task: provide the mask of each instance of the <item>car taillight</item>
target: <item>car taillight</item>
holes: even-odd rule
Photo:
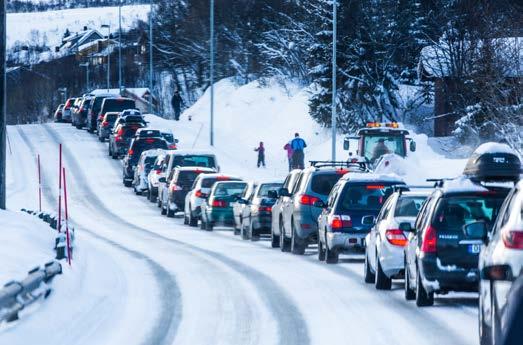
[[[84,110],[82,106],[79,110],[79,112],[83,112]]]
[[[218,176],[217,179],[217,181],[227,181],[231,179],[227,176]]]
[[[366,189],[371,190],[380,190],[386,188],[382,185],[368,185],[367,184]]]
[[[108,121],[104,121],[102,124],[103,127],[108,127],[109,126],[109,122]]]
[[[396,246],[405,246],[407,243],[407,239],[404,234],[400,229],[389,229],[385,231],[385,236],[389,243]]]
[[[103,121],[103,120],[105,116],[105,114],[100,114],[98,118],[99,121]]]
[[[197,197],[202,198],[207,196],[208,195],[204,193],[200,190],[196,190],[195,195]]]
[[[156,171],[155,169],[155,173],[158,175],[161,174],[161,169],[157,169]]]
[[[183,190],[183,188],[175,184],[174,184],[172,185],[171,186],[171,191],[173,192]]]
[[[131,149],[128,150],[128,155],[131,156],[134,154],[134,151]]]
[[[505,246],[506,247],[512,249],[523,249],[523,231],[521,230],[514,230],[510,231],[503,231],[502,236],[503,242]]]
[[[303,205],[307,205],[312,206],[315,202],[320,200],[319,198],[305,194],[302,194],[299,199],[299,203]]]
[[[121,142],[123,140],[121,136],[120,135],[116,135],[118,136],[115,136],[115,141],[117,142]]]
[[[170,144],[168,148],[171,150],[176,150],[177,148],[178,147],[174,144],[171,145]]]
[[[268,206],[261,206],[258,208],[259,212],[272,212],[272,207]]]
[[[328,217],[328,221],[332,231],[340,230],[344,228],[351,228],[352,226],[352,221],[349,215],[332,215]]]
[[[426,228],[423,238],[421,247],[421,251],[425,253],[436,253],[437,249],[437,237],[435,228],[430,225]]]
[[[145,142],[149,144],[155,143],[157,141],[154,139],[148,138],[150,139],[146,139]]]
[[[220,208],[224,208],[227,207],[227,202],[222,200],[213,200],[212,205],[214,207]]]
[[[336,172],[336,174],[343,175],[349,172],[348,170],[344,169],[337,169]]]

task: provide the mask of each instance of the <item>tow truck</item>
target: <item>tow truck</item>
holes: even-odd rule
[[[409,150],[413,153],[416,149],[416,142],[407,136],[411,134],[398,122],[389,122],[385,123],[375,122],[369,122],[365,127],[358,130],[356,136],[346,136],[344,139],[344,150],[348,151],[350,148],[350,140],[358,140],[358,148],[355,155],[361,156],[372,166],[376,166],[382,156],[386,154],[395,154],[403,158],[407,156],[407,142],[409,142]]]

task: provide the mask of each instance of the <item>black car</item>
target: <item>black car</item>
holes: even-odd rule
[[[283,184],[282,182],[270,182],[257,185],[254,191],[247,200],[245,199],[239,199],[238,202],[242,203],[246,206],[241,209],[242,214],[240,218],[242,220],[242,224],[240,224],[240,231],[243,239],[257,240],[263,234],[271,234],[272,214],[272,209],[277,199],[277,192],[282,188]]]
[[[86,126],[87,120],[87,116],[89,112],[90,106],[92,101],[92,97],[84,97],[80,102],[78,107],[73,110],[72,115],[72,125],[79,129],[84,128],[82,127]]]
[[[92,133],[96,130],[97,130],[98,123],[97,121],[102,104],[105,98],[109,97],[113,97],[114,95],[109,94],[106,94],[102,95],[98,95],[94,97],[91,101],[91,103],[87,116],[86,121],[86,125],[88,132]]]
[[[142,153],[147,150],[158,149],[162,149],[167,150],[168,148],[166,141],[160,138],[134,138],[131,142],[128,151],[123,160],[123,184],[127,187],[131,187],[134,176],[134,169],[137,164]]]
[[[105,115],[105,116],[102,122],[99,124],[98,129],[98,135],[99,141],[103,142],[110,137],[111,131],[113,130],[114,126],[115,123],[119,115],[119,113],[115,112],[110,112]]]
[[[509,192],[509,188],[486,186],[476,183],[465,177],[460,177],[453,180],[439,182],[434,192],[428,197],[415,222],[414,228],[409,234],[408,243],[405,249],[405,296],[407,300],[415,298],[417,306],[431,306],[434,302],[434,294],[455,291],[478,292],[479,275],[478,263],[482,240],[477,234],[468,230],[467,224],[484,221],[490,229],[497,216],[503,201]]]
[[[136,131],[141,128],[143,128],[143,125],[139,123],[132,123],[128,124],[121,124],[115,128],[109,137],[109,147],[108,145],[109,154],[114,160],[125,155],[130,146],[130,144],[135,135]]]

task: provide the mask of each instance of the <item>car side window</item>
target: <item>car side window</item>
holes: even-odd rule
[[[298,189],[304,174],[302,173],[300,173],[300,174],[295,181],[293,187],[292,185],[292,189],[291,194],[295,194],[295,193]]]
[[[340,187],[340,185],[336,184],[331,192],[329,196],[328,203],[327,201],[328,208],[332,209],[333,208],[339,193]]]
[[[387,218],[392,207],[392,204],[394,204],[393,199],[397,199],[394,197],[393,198],[389,198],[386,202],[387,203],[383,206],[381,211],[377,218],[377,221],[379,221],[383,220]]]
[[[283,188],[288,188],[291,176],[289,174],[284,181],[282,187]]]
[[[415,223],[415,228],[417,231],[421,231],[422,227],[422,223],[423,223],[428,211],[429,207],[429,206],[434,198],[431,195],[425,202],[423,205],[421,210],[420,211]]]
[[[505,226],[508,222],[512,214],[512,210],[517,207],[516,205],[521,203],[521,199],[522,192],[518,192],[514,189],[506,198],[503,204],[497,220],[496,225],[493,230],[493,233],[497,232],[501,228]]]

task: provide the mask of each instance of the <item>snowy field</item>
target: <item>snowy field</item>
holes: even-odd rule
[[[229,229],[218,229],[211,233],[185,227],[182,219],[162,218],[157,207],[121,185],[121,162],[109,159],[106,146],[84,131],[79,131],[67,124],[17,126],[8,128],[12,152],[8,159],[9,209],[36,205],[35,154],[42,154],[46,209],[55,209],[57,194],[57,152],[59,143],[64,143],[64,161],[69,177],[71,215],[77,230],[78,257],[52,300],[32,315],[5,331],[0,330],[0,343],[13,344],[41,343],[66,344],[319,344],[333,343],[354,344],[477,344],[477,294],[452,294],[437,297],[434,307],[422,309],[404,300],[402,282],[395,282],[391,291],[377,291],[363,282],[363,257],[359,255],[342,256],[338,266],[318,262],[315,248],[308,249],[305,256],[295,256],[271,249],[269,241],[247,242],[235,237]],[[216,152],[223,171],[241,175],[247,179],[283,179],[287,170],[286,157],[282,147],[298,130],[309,144],[307,159],[329,159],[330,141],[327,133],[308,118],[306,106],[307,94],[297,88],[282,89],[278,84],[261,90],[255,82],[239,88],[226,81],[217,84],[216,131]],[[184,114],[180,123],[148,115],[151,126],[171,129],[180,140],[180,148],[208,148],[208,94]],[[409,158],[407,179],[419,180],[435,175],[454,176],[463,168],[464,160],[449,160],[433,152],[424,136],[415,136],[419,150]],[[254,148],[260,140],[267,145],[267,169],[257,169]],[[338,158],[346,157],[340,136]]]
[[[45,44],[53,50],[55,46],[60,45],[64,32],[66,28],[73,32],[83,31],[84,25],[91,29],[96,29],[100,30],[101,24],[109,24],[113,33],[118,31],[118,7],[100,7],[98,8],[86,8],[39,12],[23,13],[8,13],[6,18],[7,26],[7,40],[6,49],[8,50],[12,48],[14,44],[18,42],[25,45]],[[139,20],[147,20],[147,16],[149,12],[149,5],[122,6],[122,29],[127,30],[135,26],[135,22]],[[103,29],[102,34],[106,34],[106,29]],[[31,26],[26,24],[31,22]]]

